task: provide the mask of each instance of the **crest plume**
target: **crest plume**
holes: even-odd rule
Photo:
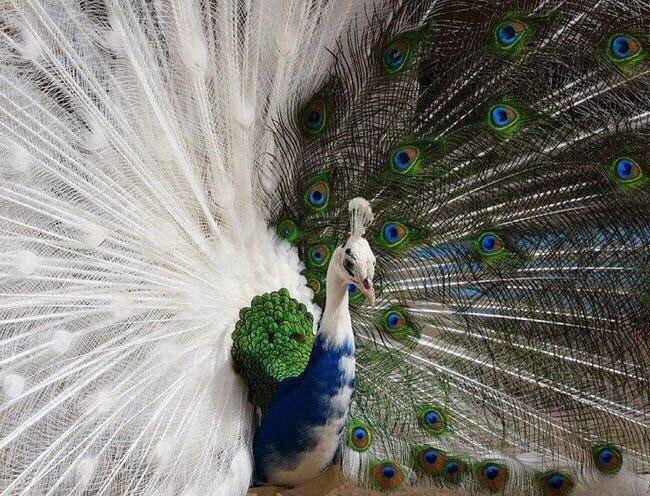
[[[350,215],[350,221],[351,237],[363,237],[365,234],[367,229],[373,221],[374,217],[371,206],[367,200],[360,197],[351,199],[348,207]]]

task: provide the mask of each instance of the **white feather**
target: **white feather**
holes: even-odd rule
[[[327,1],[306,9],[303,0],[247,1],[106,2],[106,9],[82,10],[78,1],[0,3],[0,23],[11,28],[0,33],[0,280],[4,288],[0,306],[0,377],[2,381],[0,452],[10,454],[0,470],[0,491],[12,494],[59,494],[85,490],[95,494],[245,494],[252,472],[250,450],[252,415],[245,388],[230,362],[231,333],[242,309],[255,295],[285,287],[317,316],[295,251],[266,229],[266,194],[256,185],[272,145],[268,129],[297,94],[309,94],[324,78],[332,61],[327,51],[355,15],[366,7],[365,2]],[[51,81],[58,92],[43,92],[42,81]]]

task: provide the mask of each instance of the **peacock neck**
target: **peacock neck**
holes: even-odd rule
[[[330,265],[327,272],[326,281],[326,301],[319,328],[318,333],[325,345],[334,348],[339,348],[346,345],[352,345],[353,339],[351,320],[349,309],[349,300],[347,286],[346,282],[337,274],[335,269]]]

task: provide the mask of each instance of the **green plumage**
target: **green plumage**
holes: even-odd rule
[[[256,296],[252,301],[250,307],[243,308],[240,312],[240,318],[232,335],[233,342],[232,353],[236,369],[241,374],[249,388],[249,401],[264,412],[269,405],[273,392],[278,384],[287,378],[299,376],[307,365],[314,340],[313,327],[313,318],[304,305],[291,298],[287,290],[283,288],[276,292]]]

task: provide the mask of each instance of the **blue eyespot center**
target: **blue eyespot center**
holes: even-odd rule
[[[435,464],[437,461],[439,457],[438,452],[432,449],[431,449],[427,451],[426,452],[424,456],[425,461],[429,464]]]
[[[308,113],[307,123],[310,128],[318,128],[322,120],[322,114],[317,111],[313,110]]]
[[[321,191],[315,190],[310,193],[310,200],[313,204],[318,206],[323,204],[325,201],[325,197],[324,195]]]
[[[399,238],[398,239],[399,234],[397,226],[394,224],[389,224],[385,227],[384,232],[386,239],[390,242],[394,242],[398,240]]]
[[[434,410],[430,410],[432,411],[428,411],[425,415],[425,420],[428,425],[435,426],[442,422],[442,419],[440,414],[436,411]]]
[[[614,453],[609,449],[604,449],[602,450],[601,450],[598,457],[600,462],[601,463],[605,465],[609,464],[611,462],[614,457]]]
[[[400,315],[396,312],[391,312],[387,317],[387,322],[389,326],[389,327],[393,328],[397,327],[401,319]]]
[[[398,169],[402,170],[406,169],[410,165],[411,159],[406,151],[399,151],[395,156],[394,163],[395,161],[395,165]]]
[[[499,38],[504,44],[509,45],[515,41],[517,37],[517,33],[512,24],[508,24],[503,26],[499,29]]]
[[[496,29],[496,35],[498,43],[504,48],[509,48],[516,44],[526,30],[526,26],[523,22],[516,21],[500,24]]]
[[[631,178],[634,164],[628,159],[621,159],[617,165],[617,175],[622,179],[627,179]]]
[[[328,205],[330,186],[328,182],[324,177],[313,182],[306,190],[304,198],[308,207],[314,211],[320,211],[325,209]]]
[[[392,152],[391,166],[394,171],[398,173],[408,173],[416,164],[419,161],[420,151],[415,145],[409,145],[397,149]]]
[[[630,48],[629,37],[622,35],[615,37],[612,41],[612,50],[615,56],[619,58],[626,58],[630,53]]]
[[[383,52],[383,63],[386,71],[390,74],[398,74],[405,66],[409,55],[410,47],[409,42],[400,38],[393,41]]]
[[[350,295],[354,294],[357,290],[357,288],[354,284],[350,283],[349,283],[347,287],[348,293]]]
[[[500,127],[505,126],[508,122],[508,115],[507,110],[503,107],[497,107],[492,110],[492,119],[495,125]]]
[[[641,174],[641,169],[639,165],[633,160],[628,158],[621,158],[616,161],[615,168],[615,173],[617,178],[622,181],[631,181],[637,179]]]
[[[400,49],[396,47],[392,47],[387,53],[387,57],[391,66],[398,66],[402,63],[404,59],[404,55]]]
[[[499,475],[500,470],[498,466],[491,464],[484,468],[483,472],[486,478],[490,480],[492,480],[496,479]]]
[[[489,111],[488,116],[491,126],[499,130],[509,127],[517,121],[519,116],[516,110],[512,107],[506,104],[499,104],[492,107]]]
[[[383,225],[382,230],[382,235],[381,236],[383,240],[390,249],[399,245],[404,241],[405,241],[409,234],[408,228],[399,222],[393,221],[394,222],[389,222]]]
[[[446,472],[451,475],[456,474],[460,469],[458,462],[452,461],[447,463],[446,468]]]
[[[553,489],[558,490],[562,488],[565,482],[564,477],[559,474],[555,474],[550,476],[547,480],[548,486]]]
[[[496,237],[493,235],[487,235],[482,238],[481,245],[483,250],[487,252],[490,252],[494,250],[496,246]]]
[[[367,435],[367,430],[362,427],[357,427],[354,431],[354,436],[358,441],[365,439]]]
[[[394,467],[390,465],[385,465],[387,466],[382,467],[382,476],[386,479],[392,479],[396,476],[396,471]]]

